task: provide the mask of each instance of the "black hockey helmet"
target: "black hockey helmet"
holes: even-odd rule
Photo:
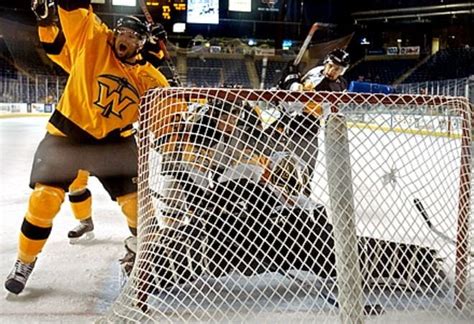
[[[332,63],[340,66],[346,69],[349,67],[350,61],[350,56],[348,52],[347,52],[343,49],[336,49],[332,51],[325,57],[324,64],[328,63]]]
[[[141,20],[136,17],[132,16],[125,16],[120,18],[119,18],[115,26],[114,31],[116,31],[120,29],[121,28],[127,28],[133,30],[140,39],[142,39],[146,40],[146,39],[148,35],[148,31],[147,27]]]

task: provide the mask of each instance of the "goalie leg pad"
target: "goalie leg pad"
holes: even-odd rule
[[[194,279],[204,274],[210,274],[215,277],[223,276],[234,271],[250,276],[258,273],[295,270],[310,271],[323,278],[336,277],[335,249],[332,226],[328,221],[324,206],[320,205],[312,211],[295,208],[282,210],[278,218],[267,217],[257,214],[247,217],[243,215],[219,214],[221,215],[206,214],[203,222],[196,216],[190,224],[177,229],[167,229],[161,233],[154,252],[155,257],[153,270],[156,286],[163,289]],[[359,237],[359,259],[366,285],[380,284],[403,283],[413,289],[429,289],[434,292],[442,288],[440,284],[446,277],[436,256],[436,251],[426,247],[371,238]]]
[[[408,244],[364,237],[359,237],[359,258],[363,271],[362,276],[367,279],[366,284],[378,283],[383,282],[390,284],[390,282],[396,281],[414,289],[425,288],[435,290],[439,288],[439,284],[443,281],[446,276],[437,257],[437,251],[429,248],[413,244]]]

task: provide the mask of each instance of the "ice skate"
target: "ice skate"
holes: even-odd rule
[[[8,276],[5,282],[5,288],[11,293],[17,295],[22,292],[31,273],[35,265],[36,259],[34,262],[27,264],[19,260],[16,260],[15,264],[12,270]]]
[[[93,231],[94,229],[94,225],[92,219],[93,218],[88,218],[79,222],[81,223],[75,227],[75,228],[68,232],[68,237],[70,240],[70,244],[75,244],[81,242],[89,241],[95,238]]]
[[[126,239],[124,243],[125,245],[126,253],[123,258],[119,259],[122,269],[122,277],[127,278],[130,276],[131,271],[132,271],[136,256],[137,246],[137,239],[135,236],[131,236]]]

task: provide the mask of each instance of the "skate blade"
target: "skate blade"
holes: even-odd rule
[[[19,299],[19,294],[15,294],[7,291],[5,295],[5,300],[10,301],[15,301]]]
[[[122,288],[123,289],[126,285],[128,283],[129,277],[125,269],[121,266],[120,267],[119,278],[119,282],[120,288]]]
[[[84,243],[87,242],[92,241],[95,237],[95,236],[93,232],[88,232],[83,235],[83,236],[76,238],[70,238],[70,241],[69,241],[71,245]]]

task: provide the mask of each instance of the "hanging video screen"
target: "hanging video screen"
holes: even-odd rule
[[[187,23],[212,24],[219,24],[219,0],[188,0],[187,19]]]

